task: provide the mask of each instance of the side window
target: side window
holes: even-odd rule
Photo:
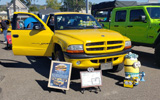
[[[133,22],[137,22],[141,21],[141,16],[146,14],[144,12],[142,9],[138,9],[140,10],[131,10],[130,13],[130,21]]]
[[[117,11],[116,13],[115,22],[125,22],[126,20],[126,11],[124,10],[122,11]]]
[[[51,15],[48,21],[47,25],[53,26],[55,21],[54,18],[54,17],[55,16]]]
[[[35,25],[42,25],[36,18],[30,15],[24,14],[18,14],[16,18],[16,29],[19,30],[33,30]]]

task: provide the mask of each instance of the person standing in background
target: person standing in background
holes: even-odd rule
[[[1,30],[2,26],[1,28],[1,18],[0,21],[0,35],[2,31]]]
[[[5,21],[1,20],[0,21],[2,30],[3,30],[4,37],[5,41],[2,43],[7,44],[7,25]]]

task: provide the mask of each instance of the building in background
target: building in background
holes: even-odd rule
[[[23,3],[19,0],[15,0],[16,10],[16,12],[28,12],[29,8]],[[14,11],[13,7],[13,3],[10,3],[7,8],[7,11],[9,19],[12,19],[13,17]]]
[[[51,8],[47,8],[39,10],[39,13],[43,14],[42,15],[42,20],[45,15],[53,14],[57,12],[62,12],[60,10],[56,10]]]
[[[1,11],[0,14],[0,19],[4,19],[4,20],[8,19],[7,12],[5,11]]]

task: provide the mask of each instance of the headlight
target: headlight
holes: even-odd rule
[[[131,41],[125,41],[125,49],[131,48]]]
[[[69,47],[68,45],[67,52],[70,53],[84,53],[83,45],[70,45]]]

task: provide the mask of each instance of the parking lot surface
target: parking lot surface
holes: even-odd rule
[[[72,74],[72,77],[70,86],[70,90],[65,94],[60,90],[49,88],[47,87],[48,83],[50,64],[51,63],[49,59],[45,57],[39,57],[19,56],[15,56],[12,51],[13,50],[7,50],[6,45],[2,43],[3,37],[2,33],[0,35],[0,70],[0,100],[160,100],[160,77],[159,79],[160,73],[160,67],[156,66],[154,58],[154,49],[146,47],[138,46],[136,46],[132,48],[132,52],[138,54],[140,58],[137,58],[141,61],[142,67],[141,65],[140,71],[144,71],[146,74],[145,78],[146,82],[140,82],[140,84],[139,85],[134,87],[135,88],[127,88],[123,87],[124,71],[124,70],[121,71],[117,73],[112,73],[107,71],[103,71],[102,74],[102,79],[103,85],[101,88],[101,92],[95,93],[94,91],[90,92],[86,90],[83,95],[80,91],[81,91],[81,85],[79,77],[79,73],[76,73]]]

